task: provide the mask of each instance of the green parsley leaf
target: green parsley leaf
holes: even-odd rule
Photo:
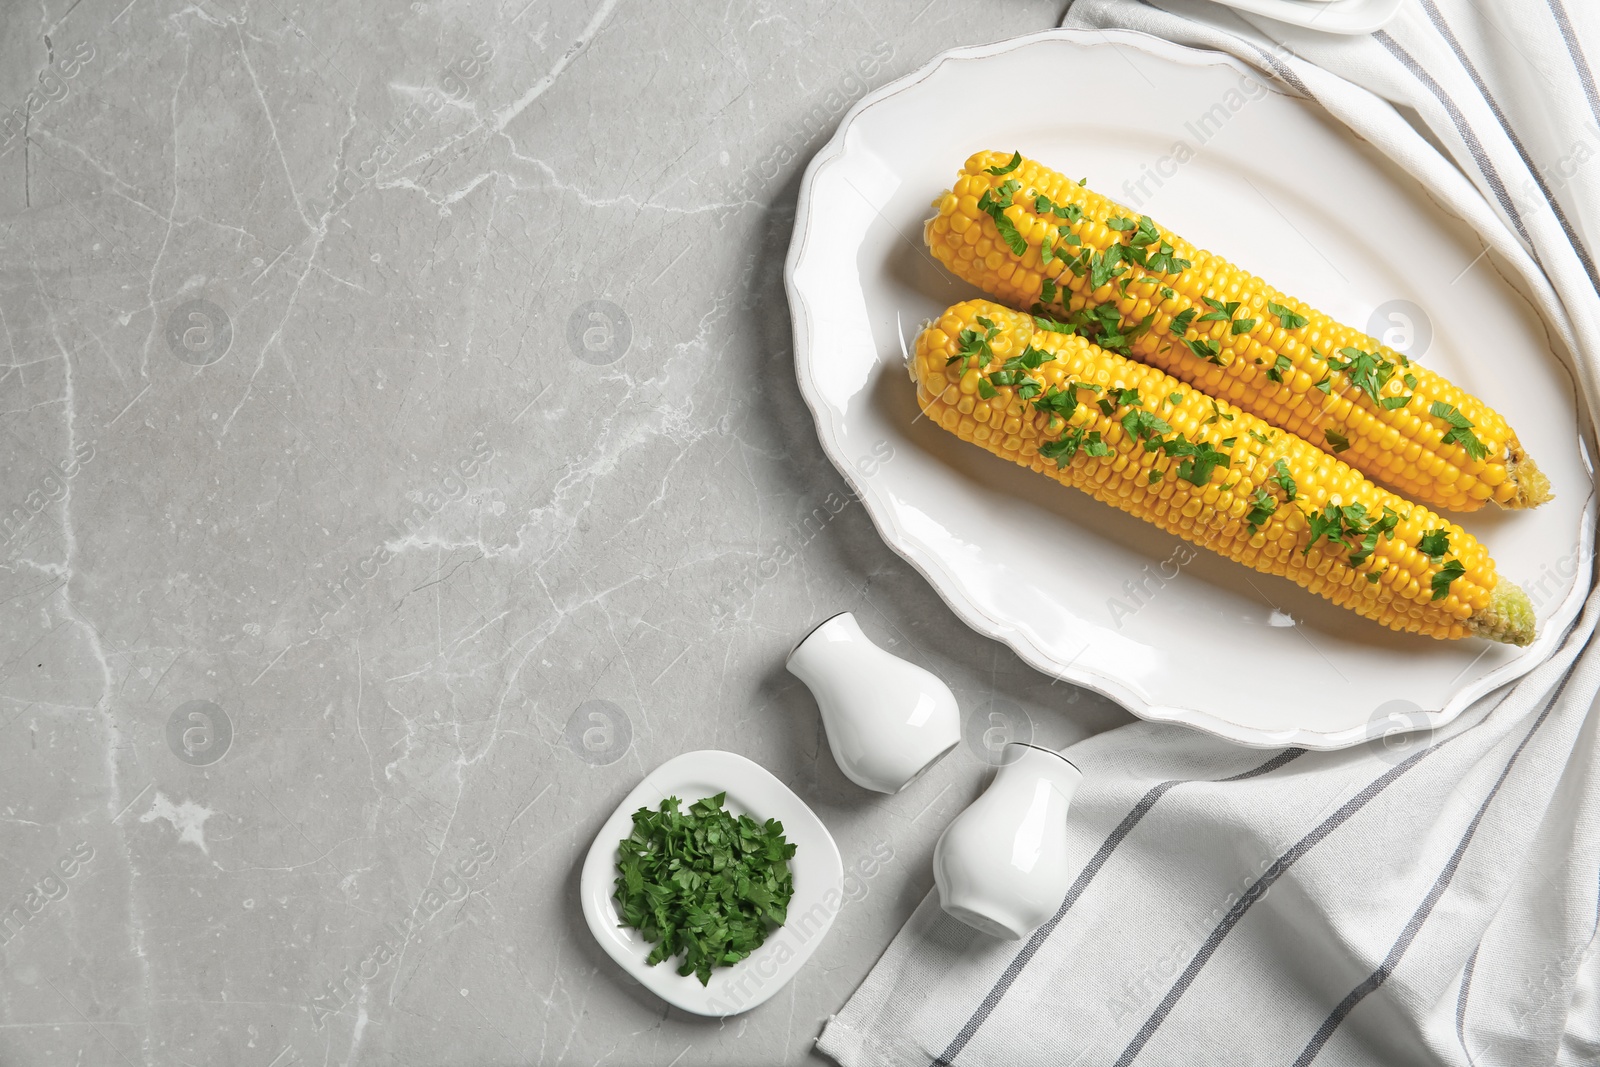
[[[1111,454],[1112,449],[1102,441],[1100,431],[1090,431],[1082,447],[1086,455],[1093,457],[1103,457]]]
[[[1413,394],[1404,395],[1390,396],[1381,398],[1379,402],[1382,407],[1387,410],[1394,410],[1405,407],[1415,395]]]
[[[1168,423],[1152,412],[1139,408],[1126,412],[1120,422],[1131,439],[1142,440],[1157,437],[1162,434],[1171,433],[1173,429]]]
[[[1441,529],[1425,532],[1417,542],[1417,549],[1437,564],[1449,551],[1449,534],[1448,530]]]
[[[1174,405],[1178,403],[1183,399],[1183,392],[1173,392],[1166,397],[1167,404]]]
[[[1169,331],[1178,337],[1187,332],[1197,313],[1197,309],[1191,307],[1174,316],[1169,327]]]
[[[1462,414],[1456,406],[1440,401],[1435,401],[1430,405],[1429,412],[1432,416],[1444,419],[1450,428],[1441,438],[1441,443],[1448,444],[1459,443],[1473,460],[1482,460],[1487,454],[1487,448],[1483,443],[1472,431],[1473,423]]]
[[[1205,421],[1204,425],[1212,425],[1222,421],[1230,422],[1235,421],[1235,416],[1230,413],[1224,413],[1215,399],[1207,398],[1210,404],[1212,415]]]
[[[1453,559],[1443,564],[1440,570],[1434,574],[1431,581],[1432,595],[1433,600],[1441,600],[1448,596],[1450,587],[1453,581],[1465,574],[1465,567],[1459,560]]]
[[[980,378],[977,383],[977,390],[980,397],[985,400],[991,399],[997,395],[995,387],[986,379]]]
[[[1220,357],[1220,345],[1218,341],[1208,338],[1202,339],[1185,339],[1184,343],[1195,356],[1216,364],[1223,365]]]
[[[1257,325],[1257,319],[1245,318],[1233,320],[1231,327],[1231,335],[1237,335],[1249,332]]]
[[[1341,350],[1342,361],[1339,357],[1329,357],[1328,366],[1345,373],[1350,382],[1363,392],[1375,403],[1381,403],[1380,392],[1395,372],[1395,364],[1376,353],[1365,352],[1355,348],[1348,347]]]
[[[1309,319],[1284,306],[1269,301],[1267,305],[1268,311],[1279,319],[1280,324],[1283,329],[1289,330],[1302,328],[1308,324]]]
[[[1000,236],[1014,254],[1021,256],[1026,252],[1027,244],[1010,218],[1003,212],[1012,205],[1012,194],[1021,186],[1017,182],[1009,180],[1000,187],[1000,196],[993,195],[993,191],[985,191],[979,199],[977,207],[990,215]]]
[[[1013,357],[1001,365],[1004,370],[1034,370],[1045,363],[1054,361],[1055,357],[1051,353],[1029,345],[1022,355]]]
[[[1231,458],[1227,453],[1215,450],[1208,442],[1198,442],[1193,447],[1193,453],[1179,464],[1177,475],[1197,486],[1204,486],[1209,483],[1212,472],[1219,467],[1225,469],[1230,466]]]
[[[1284,373],[1292,368],[1292,362],[1287,356],[1279,355],[1275,359],[1273,367],[1265,371],[1265,376],[1271,381],[1280,383],[1284,381]]]
[[[1277,500],[1265,487],[1257,489],[1251,500],[1251,509],[1246,518],[1247,528],[1253,533],[1274,515],[1279,505]]]
[[[1343,434],[1332,429],[1325,429],[1325,435],[1327,442],[1332,448],[1335,453],[1340,453],[1348,449],[1350,445],[1348,438]]]
[[[1020,152],[1015,152],[1012,158],[1006,165],[985,168],[986,172],[992,175],[999,176],[1008,174],[1014,171],[1020,166],[1022,159]]]
[[[1152,469],[1148,473],[1147,482],[1152,485],[1162,480],[1163,476],[1162,470]]]
[[[1035,327],[1042,331],[1066,334],[1077,334],[1077,329],[1072,326],[1035,313],[1033,320]]]
[[[1042,280],[1041,293],[1041,300],[1046,303],[1055,303],[1057,295],[1057,284],[1052,280],[1047,278]],[[1041,246],[1041,253],[1042,253],[1045,246]]]
[[[1114,231],[1123,232],[1134,230],[1137,224],[1131,219],[1124,217],[1115,217],[1106,219],[1106,226]]]
[[[1039,449],[1040,455],[1047,459],[1053,459],[1059,467],[1065,467],[1074,459],[1082,445],[1085,431],[1080,427],[1071,428],[1059,438],[1041,445]]]
[[[1203,297],[1204,303],[1214,310],[1200,317],[1199,322],[1216,321],[1230,321],[1241,306],[1241,302],[1233,301],[1224,303],[1209,297]]]
[[[1285,502],[1293,502],[1297,495],[1297,485],[1285,460],[1279,459],[1274,462],[1273,467],[1274,474],[1267,479],[1269,483],[1277,485],[1284,493]]]

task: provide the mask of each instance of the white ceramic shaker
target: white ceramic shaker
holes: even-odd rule
[[[817,701],[833,756],[844,775],[863,787],[889,794],[899,792],[955,747],[960,738],[959,711],[953,694],[945,683],[926,670],[882,650],[865,635],[850,612],[830,617],[800,642],[788,657],[786,668],[805,683]]]
[[[1069,760],[1052,750],[1012,742],[1003,748],[1003,761],[988,789],[948,826],[937,843],[933,860],[935,881],[944,911],[981,932],[1005,939],[1025,938],[1052,916],[1059,907],[1075,875],[1065,856],[1066,815],[1082,774]]]

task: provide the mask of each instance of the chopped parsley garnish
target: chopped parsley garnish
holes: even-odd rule
[[[1289,330],[1301,328],[1307,325],[1310,319],[1301,315],[1284,306],[1269,301],[1267,305],[1268,311],[1279,319],[1280,324],[1283,329]]]
[[[1325,374],[1323,378],[1314,385],[1315,388],[1323,392],[1325,395],[1330,393],[1332,380],[1331,374]]]
[[[1335,453],[1340,453],[1346,450],[1350,447],[1350,443],[1347,437],[1343,434],[1330,428],[1325,430],[1325,436],[1328,443]]]
[[[1280,383],[1284,381],[1283,373],[1292,369],[1292,362],[1287,356],[1278,355],[1274,361],[1274,365],[1265,372],[1267,378],[1271,381]]]
[[[1052,280],[1047,278],[1042,281],[1040,299],[1045,303],[1055,303],[1057,295],[1057,284]],[[1047,244],[1041,246],[1041,259],[1044,260]]]
[[[1120,421],[1131,439],[1142,440],[1157,437],[1162,434],[1170,433],[1173,429],[1168,423],[1152,412],[1139,408],[1135,408],[1125,413]]]
[[[1169,328],[1172,333],[1179,336],[1187,332],[1197,313],[1197,309],[1190,307],[1173,317]]]
[[[1183,457],[1177,469],[1178,476],[1198,486],[1204,486],[1209,483],[1212,472],[1219,467],[1227,468],[1231,465],[1228,453],[1218,451],[1206,442],[1189,442],[1181,432],[1173,438],[1161,440],[1158,445],[1147,442],[1146,449],[1153,452],[1157,446],[1168,456]]]
[[[1200,442],[1192,446],[1194,452],[1182,461],[1177,470],[1178,476],[1197,486],[1204,486],[1208,484],[1213,471],[1218,468],[1229,468],[1231,460],[1226,452],[1217,451],[1208,442]]]
[[[986,329],[982,334],[970,328],[963,329],[958,336],[960,348],[957,355],[947,358],[946,366],[961,360],[964,373],[975,359],[980,369],[988,364],[993,358],[993,352],[990,343],[1000,332],[998,327],[988,318],[980,316],[975,320]]]
[[[1471,459],[1481,461],[1487,454],[1487,448],[1473,432],[1472,428],[1474,424],[1462,414],[1456,406],[1440,401],[1435,401],[1430,405],[1429,412],[1435,417],[1442,418],[1451,428],[1441,437],[1441,443],[1446,444],[1456,443],[1461,445]]]
[[[1178,403],[1182,400],[1183,396],[1182,392],[1173,392],[1166,397],[1166,400],[1169,405],[1174,405]]]
[[[1447,530],[1440,529],[1426,532],[1418,539],[1417,546],[1418,550],[1436,563],[1449,552],[1449,534]]]
[[[1120,331],[1120,319],[1115,316],[1114,310],[1103,304],[1100,309],[1110,311],[1109,324],[1103,320],[1096,341],[1101,347],[1114,352],[1127,353],[1129,345],[1147,332],[1154,318],[1154,313],[1149,313],[1137,324],[1125,333]]]
[[[1392,540],[1401,516],[1386,506],[1380,517],[1369,517],[1364,505],[1358,503],[1341,506],[1329,502],[1320,513],[1314,510],[1305,513],[1312,537],[1303,551],[1304,556],[1324,537],[1331,544],[1337,544],[1349,550],[1348,560],[1351,567],[1359,567],[1367,561],[1376,549],[1380,536]]]
[[[1015,170],[1020,166],[1022,159],[1020,152],[1014,152],[1013,156],[1009,162],[1002,166],[997,166],[985,168],[986,172],[992,175],[1001,176],[1008,174]]]
[[[1203,302],[1213,310],[1200,317],[1199,322],[1218,321],[1230,321],[1241,306],[1239,301],[1221,302],[1209,297],[1203,297]]]
[[[736,817],[723,808],[725,792],[693,802],[685,814],[677,797],[664,798],[656,811],[644,806],[633,814],[633,828],[617,849],[615,891],[622,925],[639,930],[646,941],[656,943],[646,960],[650,966],[682,954],[684,958],[676,973],[708,983],[713,968],[737,963],[763,944],[771,927],[783,925],[793,893],[793,878],[788,863],[797,847],[786,840],[782,823],[772,818],[761,824],[746,814]]]
[[[1184,343],[1195,356],[1218,365],[1223,365],[1220,356],[1220,343],[1214,339],[1206,338],[1204,339],[1185,339]]]
[[[1241,334],[1246,333],[1254,328],[1257,324],[1257,320],[1252,318],[1235,319],[1231,326],[1231,335],[1235,336]]]
[[[1344,373],[1353,385],[1362,391],[1375,403],[1381,403],[1380,392],[1390,379],[1396,369],[1395,364],[1378,354],[1348,347],[1341,350],[1342,361],[1339,357],[1328,357],[1329,366]]]
[[[1131,219],[1124,217],[1115,217],[1106,219],[1106,226],[1114,231],[1123,232],[1134,230],[1137,224]]]
[[[1465,567],[1458,559],[1452,559],[1443,564],[1439,571],[1434,574],[1431,579],[1432,599],[1437,600],[1443,599],[1449,595],[1450,587],[1453,581],[1465,574]]]
[[[1115,244],[1109,247],[1105,253],[1091,252],[1089,256],[1088,274],[1092,289],[1099,289],[1115,278],[1126,272],[1127,268],[1121,264],[1123,246]]]
[[[1146,264],[1147,269],[1153,272],[1177,274],[1193,265],[1191,262],[1176,255],[1171,244],[1163,240],[1160,244],[1158,251],[1148,254]],[[1177,295],[1173,291],[1165,289],[1161,292],[1165,298],[1170,299]]]
[[[1027,244],[1010,218],[1004,213],[1007,208],[1011,207],[1013,194],[1020,188],[1020,183],[1009,179],[1000,186],[998,197],[993,190],[986,190],[979,199],[977,207],[990,215],[1000,236],[1013,253],[1020,256],[1026,252]]]
[[[1076,328],[1070,325],[1056,321],[1047,317],[1035,314],[1033,320],[1036,328],[1043,331],[1066,334],[1076,334]]]
[[[1279,505],[1277,500],[1265,487],[1257,489],[1251,500],[1251,509],[1246,518],[1247,527],[1253,533],[1257,531],[1261,525],[1268,521],[1275,513]]]
[[[1279,459],[1273,465],[1274,474],[1266,480],[1271,484],[1276,484],[1284,493],[1285,502],[1292,502],[1296,499],[1297,491],[1297,485],[1285,460]]]
[[[1055,361],[1055,356],[1048,352],[1029,345],[1022,355],[1009,359],[1001,366],[1006,370],[1034,370],[1045,363]]]
[[[1063,387],[1053,386],[1045,393],[1033,399],[1033,404],[1036,409],[1061,418],[1065,421],[1070,421],[1079,406],[1078,390],[1085,389],[1099,392],[1100,386],[1091,384],[1069,382]]]
[[[1087,431],[1082,427],[1071,427],[1058,439],[1041,445],[1039,450],[1041,455],[1048,459],[1054,459],[1060,467],[1064,467],[1072,461],[1080,449],[1087,455],[1094,457],[1102,457],[1111,453],[1111,448],[1103,442],[1100,431]]]
[[[980,378],[977,384],[977,391],[980,397],[986,400],[991,399],[997,395],[997,391],[993,385],[986,379]]]
[[[1210,404],[1212,415],[1205,421],[1204,425],[1212,425],[1222,421],[1230,422],[1235,421],[1235,416],[1231,413],[1224,413],[1221,409],[1219,404],[1215,399],[1207,398]]]
[[[1258,432],[1250,428],[1247,433],[1251,439],[1263,445],[1270,443],[1271,437]]]

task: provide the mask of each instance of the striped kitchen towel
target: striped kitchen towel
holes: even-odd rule
[[[1600,684],[1600,650],[1591,646],[1600,600],[1594,596],[1547,664],[1406,749],[1364,746],[1341,752],[1253,752],[1177,727],[1141,722],[1088,739],[1069,751],[1086,776],[1072,808],[1069,847],[1082,869],[1054,917],[1025,942],[997,942],[944,917],[931,893],[817,1043],[845,1067],[861,1065],[1383,1065],[1600,1065],[1600,715],[1590,715]],[[1065,23],[1081,34],[1125,28],[1237,56],[1287,92],[1311,98],[1406,170],[1478,231],[1502,268],[1521,274],[1559,347],[1570,353],[1591,412],[1600,411],[1600,93],[1586,53],[1600,62],[1600,5],[1576,0],[1410,0],[1396,21],[1374,35],[1340,39],[1245,18],[1199,0],[1077,0]]]

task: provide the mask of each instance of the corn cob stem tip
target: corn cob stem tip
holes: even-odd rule
[[[1519,586],[1502,576],[1492,591],[1490,604],[1487,608],[1475,612],[1467,621],[1468,628],[1477,635],[1487,639],[1524,647],[1534,640],[1536,628],[1535,610],[1527,593]]]

